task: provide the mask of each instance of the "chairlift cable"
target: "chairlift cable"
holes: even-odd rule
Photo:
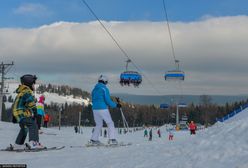
[[[177,60],[175,54],[175,49],[173,44],[172,33],[171,33],[169,21],[166,7],[165,2],[165,0],[163,0],[163,7],[165,14],[166,21],[168,29],[170,39],[171,47],[172,55],[174,59],[175,65],[176,67],[177,65]]]
[[[111,38],[114,42],[124,55],[125,56],[129,59],[131,60],[128,55],[125,51],[119,44],[112,34],[111,34],[110,30],[109,32],[108,30],[98,17],[95,13],[87,3],[85,0],[82,0],[85,5],[90,11],[98,21],[101,25]]]
[[[82,1],[92,14],[98,21],[103,28],[111,38],[120,50],[128,60],[130,60],[134,67],[146,78],[149,83],[158,94],[160,94],[160,92],[156,89],[154,85],[151,81],[141,70],[130,58],[127,53],[120,45],[109,30],[108,30],[98,17],[92,9],[85,0],[82,0]]]
[[[176,59],[175,50],[173,42],[172,35],[169,22],[167,10],[165,2],[165,0],[163,0],[163,7],[165,15],[166,22],[167,26],[170,39],[171,46],[171,50],[174,61],[175,62],[176,70],[180,71],[179,66],[179,60]],[[179,82],[179,87],[180,97],[180,101],[182,98],[183,92],[183,88],[181,82]]]

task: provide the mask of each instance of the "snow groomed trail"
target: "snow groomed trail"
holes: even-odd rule
[[[229,123],[219,123],[209,128],[197,132],[196,136],[190,136],[188,131],[179,131],[174,133],[174,141],[169,141],[165,126],[161,127],[162,138],[158,138],[156,128],[153,128],[153,140],[151,141],[143,137],[143,131],[138,131],[124,135],[118,135],[118,140],[124,142],[132,142],[131,146],[112,148],[69,148],[73,145],[83,145],[87,143],[91,135],[92,128],[83,128],[83,134],[75,134],[73,127],[63,127],[60,131],[56,128],[42,129],[46,134],[40,134],[40,141],[48,147],[55,146],[67,146],[63,149],[58,151],[47,151],[31,153],[29,152],[16,153],[10,152],[0,152],[0,163],[10,163],[27,164],[27,168],[53,168],[57,167],[62,168],[66,168],[70,167],[77,168],[85,167],[92,168],[152,168],[165,168],[163,167],[175,168],[248,168],[248,134],[246,133],[248,128],[247,118],[245,118]],[[19,130],[19,126],[11,123],[0,122],[0,148],[4,148],[15,141],[16,136]],[[106,143],[107,139],[102,137],[101,141]]]

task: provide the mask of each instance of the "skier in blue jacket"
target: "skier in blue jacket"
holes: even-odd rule
[[[91,94],[92,94],[92,104],[94,118],[96,125],[92,134],[91,138],[90,143],[94,145],[100,145],[101,143],[99,140],[100,131],[101,131],[103,124],[103,119],[106,123],[108,128],[108,136],[109,140],[108,143],[111,144],[118,144],[118,143],[115,136],[115,130],[114,123],[112,120],[108,107],[115,108],[117,108],[115,107],[121,108],[121,104],[113,102],[110,97],[109,89],[106,86],[108,82],[108,78],[106,76],[102,75],[98,78],[98,82],[95,86]]]

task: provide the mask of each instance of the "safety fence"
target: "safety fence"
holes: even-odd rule
[[[230,113],[225,116],[221,118],[216,118],[217,123],[219,120],[219,122],[223,122],[231,118],[237,114],[241,112],[248,107],[248,104],[244,105],[239,107],[241,108],[234,109],[236,110],[230,112]]]

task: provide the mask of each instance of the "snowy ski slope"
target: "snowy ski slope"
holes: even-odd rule
[[[0,152],[0,163],[19,163],[26,164],[30,168],[66,168],[70,167],[75,168],[80,168],[84,167],[91,168],[166,168],[248,168],[248,136],[247,132],[248,128],[247,116],[239,120],[228,123],[219,123],[207,129],[203,130],[197,132],[196,136],[190,136],[188,131],[183,131],[175,132],[173,141],[168,141],[168,137],[165,126],[161,127],[162,134],[162,138],[158,138],[155,127],[153,130],[153,140],[151,141],[143,137],[143,131],[140,131],[123,135],[118,135],[118,141],[133,142],[132,146],[113,148],[70,148],[71,145],[82,145],[86,144],[90,137],[92,128],[83,128],[83,134],[75,134],[72,127],[62,128],[59,132],[58,128],[54,128],[42,129],[47,133],[54,133],[58,135],[52,135],[40,134],[40,141],[47,146],[59,146],[66,145],[65,149],[58,151],[48,151],[33,153],[20,153]],[[17,125],[10,123],[0,122],[0,147],[5,148],[9,143],[13,143],[19,129]],[[105,142],[108,140],[101,137],[101,141]]]
[[[225,121],[225,122],[230,123],[228,122],[238,121],[244,118],[248,118],[248,108],[246,108],[234,116]]]
[[[41,143],[49,147],[54,146],[65,146],[67,147],[59,151],[46,151],[34,153],[20,153],[0,152],[0,163],[12,163],[27,164],[28,168],[80,168],[84,167],[91,168],[176,168],[248,168],[248,136],[247,132],[248,128],[248,108],[223,123],[218,123],[211,127],[197,132],[196,136],[190,136],[188,131],[184,131],[174,132],[174,141],[168,141],[168,134],[165,126],[161,127],[162,138],[158,138],[156,133],[157,129],[153,127],[153,140],[151,141],[143,137],[143,131],[140,131],[123,135],[117,135],[119,141],[128,142],[133,142],[132,146],[113,148],[70,148],[71,145],[84,145],[90,139],[92,128],[83,128],[83,134],[75,134],[73,127],[62,127],[62,129],[54,128],[42,129],[46,134],[41,134],[40,139]],[[0,122],[0,148],[4,148],[15,141],[19,128],[17,124],[8,123],[4,122]],[[47,96],[46,102],[63,102],[68,101],[75,102],[75,99],[68,97],[63,97],[46,92]],[[101,142],[107,142],[106,138],[101,137]],[[55,135],[46,135],[48,134],[57,134]]]

